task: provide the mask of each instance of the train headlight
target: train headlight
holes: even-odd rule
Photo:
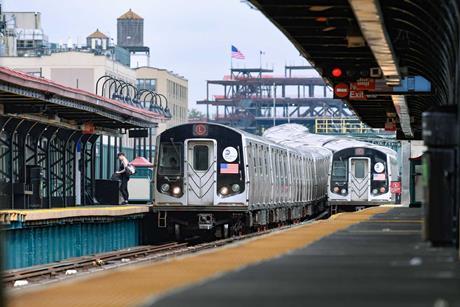
[[[347,192],[347,190],[346,189],[342,189],[341,192],[344,196]]]
[[[175,195],[179,195],[181,192],[181,188],[176,186],[177,187],[175,187],[172,189],[172,193]]]
[[[385,187],[381,187],[380,190],[381,193],[385,193],[386,191]]]
[[[220,188],[220,194],[222,195],[226,195],[230,192],[229,191],[228,187],[224,186]]]
[[[373,189],[372,192],[373,196],[374,195],[378,194],[378,190],[377,189]]]
[[[237,184],[233,184],[231,188],[233,192],[237,193],[238,192],[240,191],[240,186]]]
[[[340,189],[340,188],[336,186],[336,188],[335,186],[333,190],[335,193],[339,193]]]
[[[161,190],[161,192],[165,193],[169,191],[170,187],[170,185],[166,183],[162,184],[160,188]]]

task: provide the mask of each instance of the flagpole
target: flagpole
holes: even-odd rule
[[[261,71],[262,69],[262,52],[260,49],[259,53],[260,67]]]

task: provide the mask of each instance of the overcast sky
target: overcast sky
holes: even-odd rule
[[[229,73],[230,61],[230,45],[234,45],[244,53],[246,60],[234,60],[234,66],[249,67],[259,67],[259,50],[266,52],[262,59],[263,66],[275,67],[275,74],[283,75],[285,64],[306,64],[305,60],[283,34],[277,29],[258,11],[251,9],[248,5],[237,0],[113,0],[90,0],[68,1],[44,0],[3,0],[6,11],[38,11],[42,13],[42,25],[51,42],[65,43],[70,39],[75,43],[84,43],[85,38],[97,28],[106,34],[116,39],[116,19],[130,8],[144,18],[144,44],[151,49],[151,66],[166,68],[186,77],[189,81],[189,108],[194,107],[196,100],[204,99],[206,95],[206,80],[219,79]]]

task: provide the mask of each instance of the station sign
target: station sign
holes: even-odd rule
[[[367,98],[366,91],[371,91],[375,89],[375,79],[369,78],[360,78],[355,82],[351,82],[350,85],[349,99],[352,100],[367,100],[368,96]]]
[[[133,130],[129,130],[128,133],[128,138],[144,138],[148,137],[148,130],[146,129],[137,129]]]
[[[376,80],[372,78],[360,78],[355,82],[351,82],[350,85],[350,90],[361,91],[371,91],[375,90],[376,84]]]
[[[363,91],[350,90],[349,95],[349,100],[367,100],[367,96],[363,93],[365,92]]]
[[[338,83],[334,88],[334,95],[339,98],[345,98],[349,96],[349,88],[348,84],[344,83]]]

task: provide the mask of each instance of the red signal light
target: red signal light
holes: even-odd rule
[[[342,74],[343,74],[341,69],[339,68],[336,68],[332,69],[332,75],[333,77],[338,78],[342,76]]]

